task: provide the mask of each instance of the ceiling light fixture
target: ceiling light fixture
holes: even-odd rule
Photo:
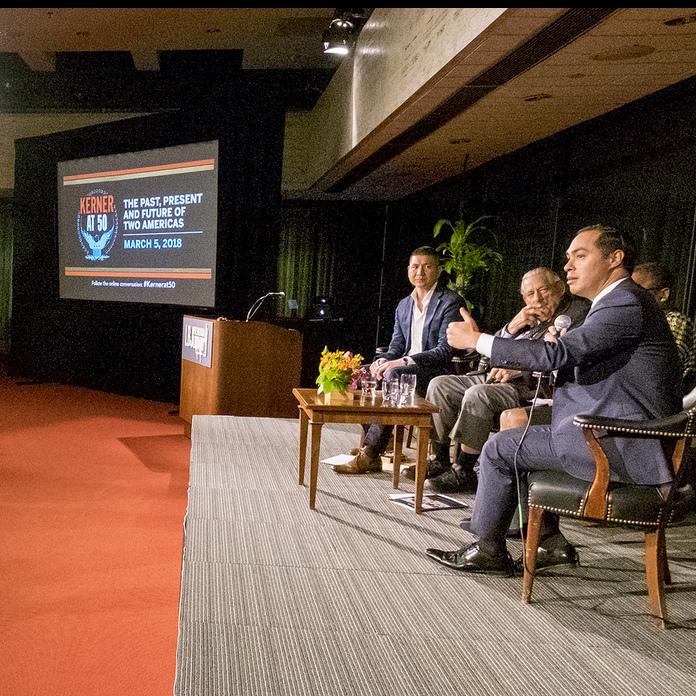
[[[323,53],[345,56],[350,53],[361,30],[371,14],[373,8],[337,8],[328,28],[322,33]]]
[[[354,25],[347,17],[339,17],[332,19],[329,28],[322,33],[323,48],[325,54],[347,55],[350,51],[354,42]]]

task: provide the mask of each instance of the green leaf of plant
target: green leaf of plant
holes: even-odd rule
[[[483,224],[484,220],[495,217],[490,215],[484,215],[471,222],[461,218],[454,221],[444,219],[438,220],[433,229],[433,237],[437,237],[445,227],[451,230],[449,241],[441,243],[436,249],[443,259],[443,269],[447,272],[451,279],[448,287],[459,294],[464,300],[469,310],[474,305],[464,296],[471,288],[477,274],[484,273],[501,264],[503,259],[502,255],[489,245],[472,241],[472,236],[481,231],[488,231],[497,246],[497,240],[492,232]]]

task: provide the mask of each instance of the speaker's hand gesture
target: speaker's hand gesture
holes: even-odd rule
[[[452,322],[448,325],[447,332],[447,339],[450,346],[460,349],[475,349],[480,333],[477,325],[475,321],[466,309],[460,307],[460,313],[463,319],[461,322]]]

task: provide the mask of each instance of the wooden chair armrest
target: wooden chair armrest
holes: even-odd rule
[[[592,454],[595,465],[595,476],[586,500],[583,514],[587,516],[602,519],[606,517],[607,499],[607,492],[610,480],[610,470],[607,457],[602,447],[600,438],[608,434],[624,437],[638,437],[647,439],[676,440],[675,444],[671,446],[673,470],[675,474],[679,469],[683,455],[685,439],[691,436],[691,429],[694,412],[681,412],[666,418],[640,421],[585,415],[579,415],[574,418],[574,423],[583,429],[583,434]]]
[[[689,436],[691,422],[694,417],[693,413],[683,411],[667,418],[639,421],[587,415],[576,415],[573,422],[584,430],[595,430],[625,436],[639,436],[645,438],[678,438]]]
[[[607,511],[607,494],[610,478],[610,473],[608,459],[599,441],[597,430],[587,428],[582,431],[593,457],[595,466],[595,476],[584,505],[583,515],[597,519],[605,519]]]

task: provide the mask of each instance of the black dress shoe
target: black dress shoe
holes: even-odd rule
[[[514,575],[514,564],[508,552],[499,556],[492,556],[482,551],[477,542],[456,551],[446,551],[430,548],[426,550],[426,554],[438,562],[448,567],[465,572],[510,576]]]
[[[447,469],[441,474],[426,481],[425,488],[430,491],[438,493],[448,493],[475,492],[477,487],[477,478],[473,471],[465,471],[452,466]]]
[[[425,480],[439,476],[450,468],[450,464],[442,464],[438,459],[429,459],[427,465]],[[410,480],[415,480],[416,465],[411,465],[402,469],[401,475]]]
[[[541,544],[537,550],[536,571],[551,567],[563,565],[569,565],[572,567],[579,565],[579,556],[575,547],[563,539],[563,543],[551,542],[548,546]],[[523,572],[524,568],[524,558],[520,557],[515,563],[515,567],[518,572]]]

